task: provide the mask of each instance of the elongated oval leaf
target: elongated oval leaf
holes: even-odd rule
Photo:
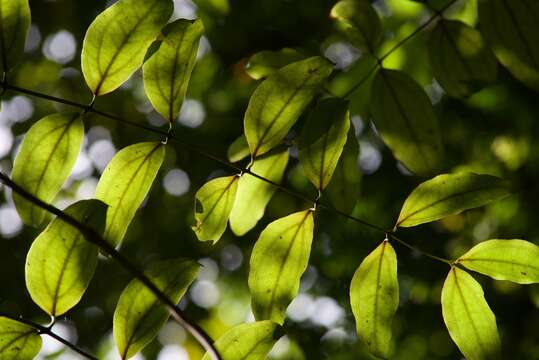
[[[329,98],[321,101],[314,109],[304,126],[299,139],[299,158],[306,175],[316,188],[321,191],[325,189],[332,177],[346,142],[348,131],[350,127],[350,119],[347,102],[336,98]]]
[[[210,241],[217,242],[225,231],[227,223],[235,201],[238,185],[239,176],[229,176],[227,177],[222,177],[211,180],[202,186],[196,193],[195,216],[196,223],[192,228],[197,237],[200,241]]]
[[[120,0],[99,15],[92,23],[88,29],[84,39],[81,57],[82,61],[82,72],[89,87],[95,95],[101,95],[111,92],[121,85],[142,65],[146,52],[172,14],[173,8],[173,0]]]
[[[133,280],[125,289],[121,295],[114,313],[113,324],[114,339],[122,359],[127,359],[133,356],[150,342],[157,334],[169,317],[168,309],[157,299],[153,293],[137,280]],[[156,262],[150,265],[145,272],[152,282],[169,297],[172,302],[177,303],[184,294],[197,275],[199,267],[195,262],[183,259],[176,259]]]
[[[509,195],[510,191],[508,184],[503,180],[497,177],[488,175],[480,175],[473,173],[461,173],[457,174],[443,174],[422,183],[408,196],[402,208],[396,226],[409,227],[437,220],[450,215],[457,214],[465,210],[481,206]]]
[[[29,325],[1,316],[0,317],[0,359],[10,360],[14,359],[21,360],[31,360],[35,358],[41,349],[42,344],[42,340],[37,330]]]
[[[492,47],[498,60],[520,81],[539,92],[539,33],[537,29],[537,20],[539,16],[539,5],[538,1],[522,0],[490,0],[479,2],[479,21],[481,25],[481,30]]]
[[[391,324],[399,302],[399,288],[397,278],[397,258],[394,250],[389,241],[385,241],[365,258],[355,273],[351,283],[350,292],[351,307],[356,320],[356,327],[358,336],[367,346],[370,352],[375,356],[387,359],[391,346]]]
[[[312,210],[304,210],[274,221],[263,230],[253,249],[250,260],[250,267],[248,283],[252,298],[252,310],[257,320],[270,320],[283,325],[286,308],[299,291],[300,279],[308,264],[314,228],[313,214]]]
[[[46,202],[51,202],[60,190],[62,186],[69,176],[80,151],[84,134],[84,127],[78,113],[49,115],[35,123],[26,134],[14,163],[12,175],[13,180],[33,195]],[[14,202],[20,216],[24,223],[38,227],[42,224],[46,215],[46,211],[13,193]]]
[[[236,162],[240,161],[249,156],[250,152],[248,144],[244,134],[243,134],[235,140],[229,147],[227,151],[227,156],[230,162]]]
[[[430,100],[424,91],[410,76],[401,71],[381,69],[376,75],[373,81],[371,99],[371,109],[373,120],[383,140],[392,151],[395,157],[400,161],[411,171],[420,175],[431,174],[441,167],[443,151],[439,126]]]
[[[460,21],[440,20],[430,35],[428,46],[430,63],[434,74],[439,83],[450,96],[457,97],[465,97],[480,89],[484,85],[495,81],[497,74],[497,61],[490,49],[487,45],[480,32]]]
[[[255,54],[250,58],[246,66],[246,72],[252,79],[258,80],[266,77],[280,68],[290,63],[302,60],[304,56],[296,50],[289,48],[284,48],[277,51],[262,51]]]
[[[55,316],[63,314],[78,303],[86,290],[97,266],[98,250],[96,246],[86,241],[83,234],[77,229],[56,217],[34,241],[27,255],[25,272],[27,288],[34,302],[50,315]],[[92,227],[99,233],[103,232],[106,219],[106,205],[96,200],[82,200],[67,208],[65,212],[82,223]]]
[[[275,323],[268,320],[251,323],[241,324],[236,326],[229,330],[216,341],[215,345],[220,355],[223,360],[264,360],[279,337],[275,335],[275,331],[279,326]],[[210,356],[207,353],[202,360],[211,360]]]
[[[102,201],[109,206],[104,236],[112,245],[119,246],[136,212],[150,189],[165,156],[165,146],[159,142],[145,142],[128,146],[117,153],[106,167],[97,185],[96,192],[96,198]]]
[[[279,143],[283,139],[312,99],[321,84],[325,81],[332,71],[332,65],[322,57],[313,57],[285,66],[272,74],[258,86],[252,95],[244,119],[245,133],[253,159],[268,151]]]
[[[166,26],[163,30],[163,38],[154,46],[158,47],[143,65],[143,75],[145,92],[156,111],[170,122],[174,121],[178,115],[186,93],[191,74],[195,64],[199,41],[203,31],[203,25],[200,20],[192,21],[180,19]]]
[[[441,301],[444,321],[451,337],[467,360],[484,360],[499,359],[500,343],[495,316],[486,302],[481,286],[466,272],[454,266],[449,273],[442,288]]]
[[[242,236],[254,227],[264,214],[266,207],[276,190],[276,187],[249,174],[245,174],[239,179],[237,192],[234,204],[230,216],[229,221],[231,229],[236,235]],[[288,150],[278,152],[265,154],[254,161],[251,171],[256,174],[277,183],[281,181],[288,162]]]
[[[509,240],[501,240],[495,239],[482,242],[475,246],[459,258],[456,262],[471,270],[484,274],[498,280],[507,280],[522,284],[539,283],[539,246],[526,241],[517,239]]]
[[[0,73],[9,72],[16,64],[23,53],[26,37],[30,26],[31,18],[30,9],[28,0],[0,0]]]

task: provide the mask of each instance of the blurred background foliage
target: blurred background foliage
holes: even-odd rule
[[[485,207],[401,232],[402,238],[430,252],[456,258],[477,242],[492,238],[521,238],[539,244],[539,229],[536,222],[539,211],[539,109],[538,94],[515,80],[507,70],[500,66],[497,81],[466,99],[448,98],[433,77],[427,58],[428,27],[383,61],[387,67],[405,70],[426,89],[435,107],[442,128],[446,155],[445,172],[467,170],[509,178],[516,191],[513,196]],[[252,80],[244,70],[250,56],[259,51],[295,48],[306,54],[324,54],[339,67],[327,87],[334,94],[344,94],[365,75],[375,61],[339,37],[329,16],[334,0],[175,0],[175,18],[202,18],[206,28],[188,92],[174,134],[209,153],[225,158],[228,146],[242,133],[242,119],[250,95],[259,82]],[[239,239],[228,230],[215,246],[197,241],[192,229],[195,191],[210,177],[232,173],[229,169],[172,141],[167,148],[167,157],[150,194],[131,225],[121,251],[141,265],[153,260],[184,256],[199,260],[204,267],[180,305],[215,338],[235,324],[252,320],[247,282],[248,261],[253,244],[266,223],[311,205],[278,191],[257,227]],[[289,308],[284,336],[272,351],[270,359],[372,359],[357,339],[348,294],[352,274],[366,255],[382,240],[380,234],[326,211],[318,213],[310,265],[303,277],[300,294]],[[80,53],[83,36],[91,21],[113,1],[31,0],[32,24],[23,61],[11,75],[11,82],[24,87],[88,104],[91,97],[80,72]],[[396,245],[401,298],[394,324],[394,359],[456,359],[461,357],[443,325],[439,296],[448,267]],[[406,195],[422,180],[405,170],[382,143],[369,119],[369,80],[350,95],[356,136],[361,150],[356,163],[363,173],[360,195],[353,214],[381,226],[391,228]],[[95,277],[81,303],[59,320],[56,330],[107,360],[117,357],[112,341],[112,314],[121,291],[131,278],[111,260],[101,259]],[[522,286],[475,275],[485,289],[486,297],[497,318],[505,354],[502,358],[539,360],[539,286]],[[10,192],[3,187],[0,196],[0,307],[3,311],[47,323],[46,315],[32,302],[24,286],[24,265],[26,254],[38,231],[22,225],[12,204]],[[99,175],[115,152],[132,143],[157,139],[154,134],[94,115],[87,117],[85,143],[74,172],[55,203],[61,209],[79,199],[92,197]],[[25,131],[41,117],[69,107],[8,91],[2,98],[0,117],[0,167],[8,172]],[[377,0],[372,3],[383,21],[384,37],[379,54],[383,54],[434,14],[423,3],[406,0]],[[140,72],[117,91],[98,99],[96,107],[133,121],[165,128],[165,123],[153,110],[144,93]],[[200,347],[177,325],[169,322],[137,359],[198,359],[202,355]],[[316,192],[298,167],[297,150],[294,146],[283,184],[314,198]],[[447,17],[477,25],[477,0],[459,0],[446,13]],[[50,339],[46,338],[41,358],[73,359],[77,357]],[[447,1],[433,0],[432,6],[441,8]]]

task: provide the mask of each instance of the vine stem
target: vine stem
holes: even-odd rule
[[[52,331],[52,326],[44,326],[23,318],[21,317],[16,317],[5,313],[0,311],[0,317],[5,317],[18,322],[23,323],[32,327],[35,328],[38,334],[44,334],[49,336],[60,342],[79,354],[90,360],[98,360],[98,358],[92,355],[80,348],[76,345],[65,339]]]
[[[184,327],[204,348],[210,355],[213,360],[221,360],[219,353],[213,344],[213,340],[200,326],[188,319],[184,313],[169,299],[167,295],[163,292],[146,276],[142,270],[116,249],[95,231],[91,228],[79,222],[75,219],[54,206],[39,199],[24,189],[9,177],[0,171],[0,181],[10,188],[19,195],[34,204],[56,216],[63,221],[79,230],[87,241],[96,245],[150,290],[158,299],[162,303],[166,306],[174,320]]]

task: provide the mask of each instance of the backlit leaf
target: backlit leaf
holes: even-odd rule
[[[466,272],[454,266],[449,273],[444,283],[441,296],[442,310],[444,321],[451,337],[467,360],[484,360],[499,359],[500,343],[495,316],[485,300],[483,291],[479,283]]]
[[[191,74],[195,64],[199,41],[203,31],[203,25],[200,20],[192,21],[181,19],[166,26],[163,30],[163,38],[155,44],[156,50],[145,62],[143,66],[143,75],[145,92],[156,111],[170,122],[174,121],[179,113],[189,82]]]
[[[2,316],[0,316],[0,359],[5,360],[31,360],[35,358],[41,349],[42,341],[37,329],[25,324]]]
[[[146,52],[172,14],[173,10],[173,0],[119,0],[99,15],[92,23],[88,29],[84,39],[81,57],[82,61],[82,72],[89,87],[95,95],[101,95],[111,92],[121,85],[142,65]]]
[[[149,191],[165,156],[165,146],[159,142],[145,142],[128,146],[117,153],[109,163],[101,176],[96,189],[96,198],[108,205],[106,229],[104,235],[105,239],[115,246],[120,244],[137,210]]]
[[[0,73],[7,72],[14,67],[23,53],[26,37],[30,26],[31,18],[30,9],[28,0],[0,0]]]
[[[86,241],[83,234],[77,229],[56,217],[34,241],[27,255],[26,262],[26,286],[34,302],[50,315],[56,316],[63,314],[78,303],[86,290],[97,266],[98,252],[97,246]],[[106,205],[96,200],[82,200],[68,207],[65,212],[80,222],[93,227],[100,235],[104,230],[106,218]]]
[[[138,280],[133,280],[123,291],[118,301],[113,320],[113,330],[115,342],[122,359],[127,359],[133,356],[150,342],[157,334],[169,317],[169,311],[155,296],[149,289]],[[156,262],[149,265],[145,273],[156,286],[175,304],[179,301],[195,278],[198,273],[199,265],[192,261],[183,259],[175,259]]]
[[[457,214],[465,210],[481,206],[509,195],[510,191],[507,183],[503,180],[494,176],[469,173],[460,173],[456,174],[443,174],[422,183],[408,196],[402,208],[396,226],[409,227],[437,220],[447,216]]]
[[[250,269],[248,283],[252,298],[252,310],[257,320],[270,320],[283,325],[286,309],[290,303],[298,293],[301,276],[307,267],[309,258],[314,229],[313,212],[309,210],[304,210],[274,221],[263,230],[253,249],[250,260]]]
[[[255,54],[250,58],[246,66],[246,72],[252,79],[258,80],[266,77],[280,68],[290,63],[298,61],[305,58],[302,54],[295,50],[290,48],[284,48],[277,51],[262,51]]]
[[[230,162],[237,162],[242,160],[250,154],[249,146],[246,139],[244,134],[243,134],[235,140],[229,147],[227,151],[227,156]]]
[[[387,359],[391,346],[391,325],[399,303],[399,288],[397,278],[397,259],[394,249],[388,241],[384,242],[365,258],[355,273],[350,288],[350,297],[352,310],[356,320],[356,327],[358,336],[367,346],[370,352],[375,356]]]
[[[55,197],[70,174],[80,151],[84,134],[84,127],[78,113],[49,115],[35,123],[26,134],[14,163],[12,175],[13,180],[33,195],[46,202],[51,202]],[[25,224],[39,227],[45,219],[46,214],[44,210],[16,194],[12,194],[18,212]]]
[[[285,66],[272,74],[258,86],[252,95],[244,119],[245,133],[253,159],[263,154],[278,144],[287,134],[311,100],[319,88],[325,81],[332,71],[332,65],[322,57],[312,57]]]

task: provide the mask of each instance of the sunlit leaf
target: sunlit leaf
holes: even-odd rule
[[[28,0],[0,0],[0,73],[8,72],[14,67],[23,53],[26,37],[30,26],[31,18],[30,9]]]
[[[346,142],[348,131],[350,127],[350,116],[348,110],[348,103],[338,98],[329,98],[323,100],[316,106],[312,109],[311,116],[307,119],[299,138],[299,156],[300,162],[306,175],[313,184],[319,190],[324,190],[329,183],[332,177]]]
[[[460,173],[456,174],[443,174],[422,183],[408,196],[402,208],[396,226],[409,227],[437,220],[450,215],[457,214],[465,210],[481,206],[509,195],[510,191],[507,182],[497,177],[488,175],[480,175],[472,173]]]
[[[332,65],[322,57],[312,57],[285,66],[272,74],[258,86],[252,95],[244,119],[245,133],[253,159],[263,154],[278,144],[287,134],[305,108],[310,102],[320,86],[325,81],[332,71]]]
[[[157,112],[170,122],[174,121],[178,115],[183,102],[193,68],[195,64],[199,41],[203,31],[203,25],[200,20],[192,21],[181,19],[166,26],[162,31],[163,37],[155,46],[154,52],[145,62],[143,66],[143,75],[145,92]]]
[[[149,191],[165,156],[165,146],[159,142],[145,142],[128,146],[117,153],[109,163],[101,176],[96,189],[96,198],[108,205],[106,229],[104,236],[110,243],[116,246],[120,244],[137,210]]]
[[[479,2],[479,21],[481,25],[481,30],[492,47],[498,60],[520,81],[532,88],[539,91],[539,32],[537,28],[537,20],[539,16],[539,2],[531,0],[486,0]]]
[[[218,241],[226,229],[227,223],[235,201],[238,185],[239,176],[230,176],[226,177],[222,177],[211,180],[202,186],[196,193],[195,216],[196,223],[192,228],[197,237],[200,241],[213,241],[214,243]]]
[[[397,278],[397,259],[394,249],[388,241],[384,241],[372,252],[365,258],[355,273],[350,288],[350,298],[352,310],[356,320],[356,327],[358,336],[367,346],[370,352],[377,357],[388,358],[391,345],[391,324],[399,303],[399,288]]]
[[[35,358],[41,349],[42,344],[42,340],[37,330],[30,326],[20,322],[1,316],[0,317],[0,359],[5,360],[31,360]]]
[[[79,302],[87,288],[96,268],[98,256],[97,246],[86,241],[82,233],[77,229],[56,217],[34,241],[27,255],[26,262],[26,286],[34,302],[51,316],[58,316],[69,310]],[[99,233],[103,232],[106,219],[106,205],[96,200],[82,200],[67,208],[65,212],[82,223],[92,227]]]
[[[539,247],[532,243],[522,240],[517,239],[511,240],[496,240],[489,240],[479,243],[459,258],[456,262],[471,270],[484,274],[498,280],[507,280],[522,284],[539,283]]]
[[[229,220],[231,229],[237,236],[242,236],[254,227],[264,214],[266,207],[276,190],[275,186],[248,174],[244,174],[239,180],[236,197]],[[252,172],[276,183],[280,183],[288,162],[288,151],[284,150],[276,153],[271,152],[263,155],[255,160],[251,169]]]
[[[230,162],[237,162],[242,160],[247,157],[250,153],[249,146],[246,139],[244,134],[243,134],[235,140],[229,147],[227,152],[227,156]]]
[[[155,296],[149,289],[138,280],[133,280],[123,291],[118,301],[113,320],[113,330],[115,342],[122,359],[127,359],[133,356],[150,342],[157,334],[169,317],[169,311]],[[195,262],[183,259],[175,259],[156,262],[149,265],[145,273],[150,279],[173,303],[177,303],[184,294],[197,275],[199,267]]]
[[[268,354],[279,337],[275,335],[275,331],[279,326],[275,323],[268,320],[251,323],[247,323],[238,325],[229,330],[216,341],[215,345],[220,355],[223,360],[262,360],[266,359]],[[202,360],[210,360],[209,354],[206,354]]]
[[[406,73],[400,71],[383,69],[378,71],[373,81],[371,99],[371,109],[373,120],[383,140],[392,151],[395,157],[400,161],[411,171],[420,175],[432,174],[441,167],[443,151],[439,126],[431,102],[423,89]]]
[[[441,296],[443,318],[451,337],[467,360],[484,360],[499,359],[500,343],[495,316],[485,300],[483,291],[479,283],[472,278],[468,273],[454,266],[449,273],[444,283]]]
[[[101,95],[111,92],[121,85],[142,65],[146,52],[172,14],[173,10],[173,0],[119,0],[96,17],[88,29],[84,39],[81,57],[82,61],[82,71],[85,79],[92,92],[97,95]]]
[[[312,210],[304,210],[274,221],[263,230],[253,249],[250,260],[250,269],[248,283],[252,298],[252,310],[257,320],[270,320],[283,325],[286,308],[299,291],[300,279],[308,264],[314,228],[313,214]]]
[[[262,51],[255,54],[250,58],[246,66],[246,72],[252,79],[258,80],[266,77],[280,68],[290,63],[302,60],[304,56],[296,50],[289,48],[284,48],[277,51]]]
[[[465,97],[480,89],[483,85],[491,83],[497,78],[497,61],[479,31],[459,21],[441,20],[431,32],[428,45],[430,63],[435,77],[446,92],[452,97]]]
[[[56,114],[47,116],[34,124],[26,134],[14,163],[12,179],[29,192],[45,202],[51,202],[55,197],[69,176],[79,154],[84,134],[84,127],[78,113],[69,113],[65,114]],[[38,227],[42,224],[45,219],[46,214],[44,210],[16,194],[12,194],[18,212],[24,223]]]

